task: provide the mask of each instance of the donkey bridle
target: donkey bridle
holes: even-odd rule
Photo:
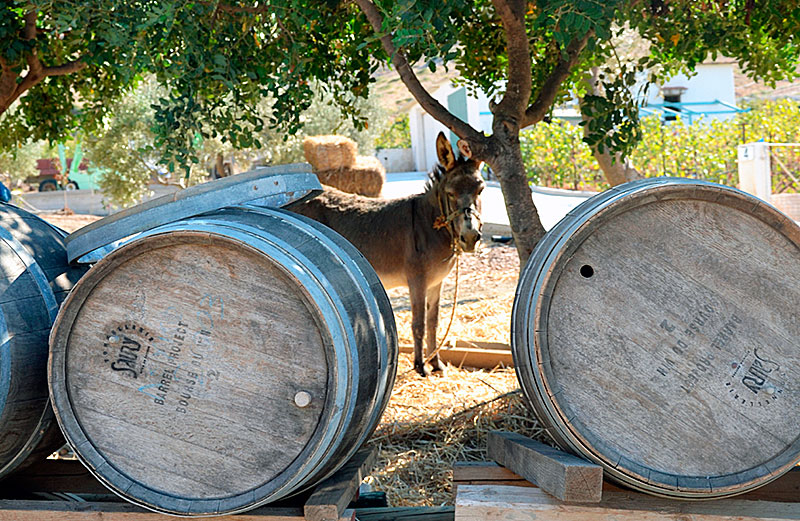
[[[451,237],[451,243],[454,252],[460,253],[461,249],[453,223],[456,217],[463,213],[465,218],[469,219],[470,217],[475,216],[480,224],[482,224],[480,213],[475,209],[471,205],[454,209],[450,208],[449,199],[440,187],[437,191],[437,199],[439,206],[440,214],[435,220],[433,224],[434,229],[446,228]]]

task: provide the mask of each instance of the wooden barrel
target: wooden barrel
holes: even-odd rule
[[[27,463],[45,457],[64,444],[49,403],[47,381],[48,336],[59,305],[69,290],[86,268],[68,268],[64,241],[65,233],[34,215],[9,204],[0,204],[0,480]]]
[[[396,371],[397,344],[395,325],[388,298],[370,265],[347,241],[317,223],[280,209],[231,208],[161,226],[114,251],[91,268],[62,306],[51,336],[50,383],[54,408],[64,434],[87,467],[112,490],[135,503],[160,512],[182,515],[211,515],[243,511],[306,489],[334,472],[359,448],[376,426],[388,400]]]
[[[553,228],[537,246],[519,281],[512,318],[512,347],[517,374],[526,398],[555,440],[564,448],[602,465],[607,475],[633,488],[657,495],[691,499],[731,496],[772,481],[800,461],[800,313],[800,228],[774,208],[738,190],[704,182],[661,178],[622,185],[584,202]]]

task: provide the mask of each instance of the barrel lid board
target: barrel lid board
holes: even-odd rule
[[[571,214],[533,256],[519,284],[515,307],[514,355],[521,354],[532,375],[519,374],[529,400],[547,420],[556,439],[574,451],[603,465],[609,475],[635,488],[660,495],[688,498],[716,497],[744,492],[773,479],[800,461],[800,315],[800,228],[775,209],[737,190],[706,183],[664,180],[626,185]]]
[[[197,185],[147,201],[94,222],[69,235],[65,240],[69,262],[94,263],[112,248],[104,249],[98,256],[91,253],[135,234],[168,223],[224,207],[246,203],[258,206],[280,206],[315,196],[323,189],[307,163],[293,164],[259,168],[240,174]]]
[[[51,364],[59,365],[63,380],[50,379],[59,420],[86,464],[112,489],[128,492],[149,507],[192,499],[199,512],[234,512],[250,505],[270,480],[303,461],[301,455],[323,443],[321,426],[338,413],[338,383],[329,377],[328,365],[337,363],[326,346],[337,342],[335,325],[322,326],[321,296],[305,293],[312,283],[300,280],[309,276],[286,268],[300,263],[275,251],[270,259],[238,240],[202,232],[190,231],[154,235],[129,243],[96,264],[67,300],[82,299],[81,306],[64,305],[67,312],[58,320],[76,331],[103,331],[97,336],[74,334],[62,339],[54,329]],[[268,486],[281,486],[279,477]]]

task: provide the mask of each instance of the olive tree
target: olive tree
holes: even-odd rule
[[[461,151],[490,164],[500,180],[512,229],[521,259],[525,261],[544,232],[532,201],[520,150],[519,130],[543,120],[556,104],[575,93],[580,97],[585,126],[584,140],[600,154],[610,154],[609,169],[633,149],[639,137],[636,101],[631,88],[644,70],[666,75],[682,69],[689,71],[702,60],[722,54],[737,59],[741,68],[753,78],[769,81],[792,76],[797,68],[800,12],[794,0],[539,0],[179,0],[149,1],[97,0],[33,1],[12,0],[1,7],[0,32],[0,110],[5,131],[0,143],[8,147],[32,138],[56,139],[78,125],[90,132],[101,123],[109,100],[120,96],[146,73],[153,73],[168,92],[154,104],[155,142],[168,169],[189,172],[188,165],[199,161],[194,145],[197,136],[223,139],[238,148],[260,147],[259,134],[268,126],[293,134],[302,126],[302,115],[316,95],[310,84],[319,81],[338,108],[358,125],[366,124],[353,100],[368,95],[373,73],[380,64],[389,62],[420,106],[461,138]],[[412,67],[418,63],[456,68],[464,85],[485,91],[492,99],[492,134],[487,136],[445,109],[420,83]],[[647,53],[634,63],[618,59],[613,36],[624,28],[647,42]],[[273,111],[266,117],[258,111],[258,99],[271,98]]]

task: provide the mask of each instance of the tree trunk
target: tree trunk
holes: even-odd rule
[[[602,153],[595,147],[591,147],[592,152],[607,180],[611,186],[615,186],[644,177],[630,162],[627,158],[623,158],[620,153],[610,154],[607,149]],[[593,67],[591,76],[586,80],[588,91],[595,95],[602,96],[603,92],[599,86],[599,67]],[[584,136],[588,133],[588,122],[591,118],[586,115],[583,110],[583,99],[581,98],[579,102],[582,120],[587,123],[583,126]]]
[[[221,178],[227,176],[224,165],[224,157],[222,153],[218,153],[216,156],[215,166],[216,170],[216,174],[217,178]]]
[[[533,202],[531,189],[523,162],[519,140],[518,132],[495,132],[492,138],[495,152],[487,161],[497,176],[500,183],[513,236],[520,260],[520,270],[524,267],[536,245],[546,232],[541,223],[538,212]]]
[[[624,158],[618,153],[611,155],[607,150],[601,154],[596,147],[592,147],[593,154],[603,172],[607,180],[611,186],[616,186],[620,184],[638,179],[642,179],[644,177],[630,162],[627,158]]]

